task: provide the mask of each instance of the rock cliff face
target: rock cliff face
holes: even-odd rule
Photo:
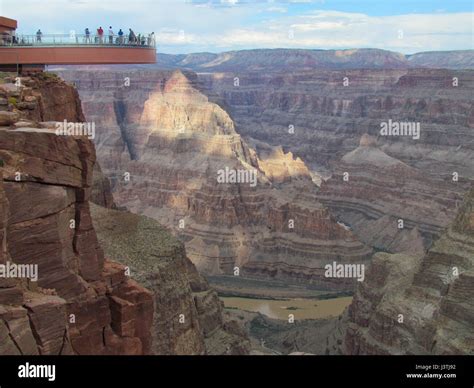
[[[345,224],[349,225],[360,239],[376,249],[391,252],[403,252],[408,250],[412,253],[424,253],[424,248],[430,246],[433,240],[454,218],[457,206],[462,200],[460,184],[448,178],[435,180],[418,169],[386,154],[377,144],[376,139],[368,135],[363,135],[359,147],[342,157],[341,161],[335,164],[335,169],[332,177],[322,183],[318,198],[332,210]]]
[[[474,71],[417,69],[329,70],[256,73],[243,68],[239,71],[209,72],[198,75],[207,93],[216,94],[215,100],[227,108],[234,120],[237,130],[242,136],[275,146],[280,146],[302,160],[316,179],[323,181],[319,199],[365,243],[376,249],[397,252],[414,243],[418,248],[420,235],[425,249],[453,219],[456,208],[474,178],[473,120],[474,108],[471,96],[474,89]],[[419,140],[409,136],[381,136],[381,125],[390,121],[420,124]],[[364,133],[376,138],[377,147],[358,146]],[[404,219],[405,231],[397,230],[398,219]],[[342,181],[347,172],[349,181]]]
[[[219,99],[227,108],[235,123],[237,132],[243,136],[249,136],[272,145],[282,146],[300,158],[313,170],[331,172],[332,164],[357,147],[364,132],[378,138],[380,147],[388,154],[412,166],[420,168],[424,173],[444,177],[449,176],[456,170],[462,178],[473,179],[473,136],[472,132],[474,108],[471,96],[474,89],[474,73],[470,71],[416,69],[404,70],[328,70],[260,73],[250,72],[243,68],[239,71],[200,74],[199,78],[208,92],[217,94]],[[420,138],[380,136],[380,124],[389,120],[420,123]],[[293,134],[287,129],[291,124],[294,128]],[[237,87],[234,81],[236,76],[240,80]]]
[[[224,321],[222,302],[186,256],[183,244],[178,242],[167,230],[152,219],[123,211],[116,211],[93,205],[92,214],[99,241],[107,254],[125,264],[132,271],[132,276],[154,293],[155,311],[153,330],[153,353],[159,354],[248,354],[248,340],[235,321]]]
[[[0,349],[1,354],[148,354],[151,349],[150,331],[153,313],[152,293],[126,277],[125,267],[105,259],[91,222],[88,199],[92,182],[92,170],[95,159],[94,145],[85,138],[59,137],[45,129],[20,128],[15,130],[0,128],[0,157],[3,161],[2,178],[0,189],[2,226],[2,265],[37,265],[38,281],[1,277],[0,282],[0,330],[2,339]]]
[[[349,310],[349,322],[344,341],[344,353],[352,354],[474,354],[474,334],[472,330],[474,323],[474,306],[472,298],[474,283],[474,189],[467,194],[454,221],[422,258],[401,254],[377,253],[373,260],[365,282],[359,286]]]
[[[236,322],[225,318],[221,301],[187,258],[183,246],[155,221],[123,211],[117,211],[108,180],[96,162],[94,143],[82,136],[59,136],[55,134],[56,121],[84,119],[79,101],[67,96],[77,96],[73,88],[54,76],[41,74],[34,77],[21,78],[22,85],[31,84],[42,90],[48,85],[58,100],[74,107],[58,105],[56,112],[48,110],[48,116],[32,114],[40,111],[39,105],[48,103],[46,95],[38,93],[34,101],[37,106],[23,109],[21,104],[32,92],[27,86],[15,87],[7,81],[0,89],[10,101],[0,113],[8,126],[0,127],[0,157],[3,161],[3,178],[0,182],[0,225],[2,246],[0,264],[38,264],[38,282],[0,277],[0,354],[247,354],[249,340]],[[103,246],[107,256],[119,260],[121,264],[104,259]],[[16,97],[13,105],[12,92]]]
[[[85,72],[63,72],[63,76],[75,82],[80,92],[87,120],[95,122],[100,129],[96,141],[100,163],[105,175],[110,177],[117,204],[159,220],[174,230],[185,243],[188,255],[199,270],[209,274],[233,274],[238,266],[241,275],[287,279],[293,281],[319,283],[324,286],[348,288],[350,284],[329,281],[323,276],[325,264],[334,260],[344,262],[358,262],[367,259],[372,250],[356,240],[352,234],[332,219],[327,209],[316,200],[316,186],[309,171],[301,160],[284,153],[282,149],[252,142],[254,148],[236,133],[232,119],[219,105],[209,102],[194,74],[179,72],[137,72],[130,73],[112,72],[97,73]],[[219,181],[219,173],[232,170],[243,172],[241,181]],[[129,76],[130,86],[124,86],[123,81]],[[251,180],[250,173],[255,173],[255,182]]]
[[[91,192],[90,200],[91,202],[106,208],[114,209],[117,208],[114,200],[110,182],[106,176],[103,173],[98,163],[94,164],[93,178],[93,182]]]

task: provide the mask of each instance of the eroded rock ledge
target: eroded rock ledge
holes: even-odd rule
[[[186,255],[185,247],[170,232],[153,219],[123,211],[109,209],[91,204],[92,215],[99,240],[107,254],[129,267],[132,272],[132,276],[154,293],[155,308],[154,323],[152,331],[153,339],[153,353],[158,354],[247,354],[249,350],[249,343],[246,335],[236,322],[224,318],[223,305],[216,292],[198,272]]]
[[[349,320],[344,341],[343,351],[348,354],[474,354],[474,336],[472,329],[474,322],[474,307],[472,295],[474,290],[474,190],[470,189],[454,221],[422,258],[400,253],[396,254],[378,253],[374,257],[365,282],[359,286],[349,310]]]
[[[12,130],[0,127],[0,157],[3,161],[2,177],[0,181],[2,248],[1,263],[29,264],[38,266],[38,280],[0,278],[0,354],[148,354],[151,350],[150,330],[153,314],[153,294],[126,276],[124,266],[105,259],[91,222],[89,202],[95,153],[93,144],[85,138],[61,137],[44,129],[23,128]]]

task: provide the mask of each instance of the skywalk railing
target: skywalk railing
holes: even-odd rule
[[[0,35],[0,46],[34,47],[59,46],[97,46],[118,47],[122,46],[131,47],[156,47],[155,37],[154,34],[137,34],[130,36],[129,34],[120,36],[115,34],[110,36],[105,30],[103,35],[93,34],[77,34],[73,33],[69,34],[48,34],[18,35],[14,36],[8,35]]]

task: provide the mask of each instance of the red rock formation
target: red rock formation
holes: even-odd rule
[[[93,185],[92,185],[90,201],[96,204],[104,207],[113,209],[116,208],[116,204],[115,204],[110,183],[110,182],[106,176],[103,173],[98,162],[94,165],[93,180]]]
[[[0,106],[7,107],[14,111],[21,111],[22,120],[29,120],[38,122],[57,121],[66,120],[70,122],[82,122],[84,119],[77,90],[61,81],[55,74],[49,73],[39,73],[32,77],[20,77],[18,78],[13,75],[5,78],[6,83],[0,85]]]
[[[16,311],[25,311],[31,322],[31,328],[24,328],[28,334],[30,329],[35,339],[37,350],[40,354],[62,354],[66,352],[81,354],[147,354],[151,349],[150,331],[153,308],[151,293],[125,276],[125,267],[105,260],[91,223],[88,203],[95,155],[92,143],[86,139],[66,137],[62,138],[50,133],[18,129],[14,131],[3,128],[0,132],[0,157],[4,162],[3,173],[4,215],[10,213],[5,226],[5,241],[8,260],[13,263],[38,265],[38,284],[18,284],[13,288],[19,297],[10,296],[7,301],[14,304]],[[44,294],[44,290],[52,290],[53,295]],[[7,317],[11,313],[10,308],[6,308]],[[20,181],[14,178],[20,172]],[[76,224],[71,228],[71,221]]]
[[[58,136],[47,129],[25,128],[19,123],[16,128],[0,127],[0,158],[3,162],[0,184],[0,227],[2,235],[1,264],[37,265],[38,280],[0,278],[0,354],[148,354],[151,349],[150,331],[153,314],[152,293],[126,277],[125,267],[106,260],[97,239],[90,217],[89,204],[95,155],[94,145],[84,137]],[[27,111],[18,106],[13,108],[23,120],[25,116],[40,120],[80,119],[82,115],[76,93],[73,88],[54,78],[54,85],[47,81],[44,85],[40,79],[31,80],[43,94],[34,101],[36,107]],[[27,86],[17,91],[20,101],[26,100],[30,91]],[[55,101],[64,102],[56,109],[51,108]],[[52,102],[49,98],[49,93],[55,94]]]

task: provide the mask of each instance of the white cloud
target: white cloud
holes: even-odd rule
[[[289,11],[286,8],[282,7],[270,7],[265,10],[266,12],[277,13],[286,13]]]
[[[458,49],[472,49],[472,13],[430,14],[409,14],[405,15],[372,17],[368,15],[359,13],[348,13],[332,11],[314,11],[304,15],[284,17],[265,23],[257,28],[243,30],[239,29],[237,34],[228,33],[219,39],[220,43],[224,45],[227,38],[229,45],[252,45],[252,47],[291,47],[314,48],[351,48],[370,47],[387,49],[409,53],[419,51]],[[288,39],[288,33],[291,29],[294,39]],[[248,36],[254,36],[253,41],[249,40]],[[234,35],[242,37],[241,42]]]
[[[459,49],[472,49],[472,13],[451,13],[435,12],[431,14],[411,14],[387,16],[372,16],[362,13],[315,9],[299,15],[291,14],[292,1],[280,2],[257,2],[225,0],[198,1],[194,0],[141,0],[132,3],[128,0],[83,0],[79,1],[63,0],[53,0],[46,3],[35,0],[23,0],[19,8],[17,0],[1,0],[3,5],[3,15],[19,19],[19,32],[31,33],[40,28],[46,33],[63,33],[71,30],[82,31],[86,26],[93,30],[100,25],[105,26],[112,25],[115,29],[122,28],[125,32],[131,26],[137,33],[156,31],[159,50],[169,52],[215,51],[250,48],[298,47],[303,48],[349,48],[372,47],[411,53],[419,51]]]

